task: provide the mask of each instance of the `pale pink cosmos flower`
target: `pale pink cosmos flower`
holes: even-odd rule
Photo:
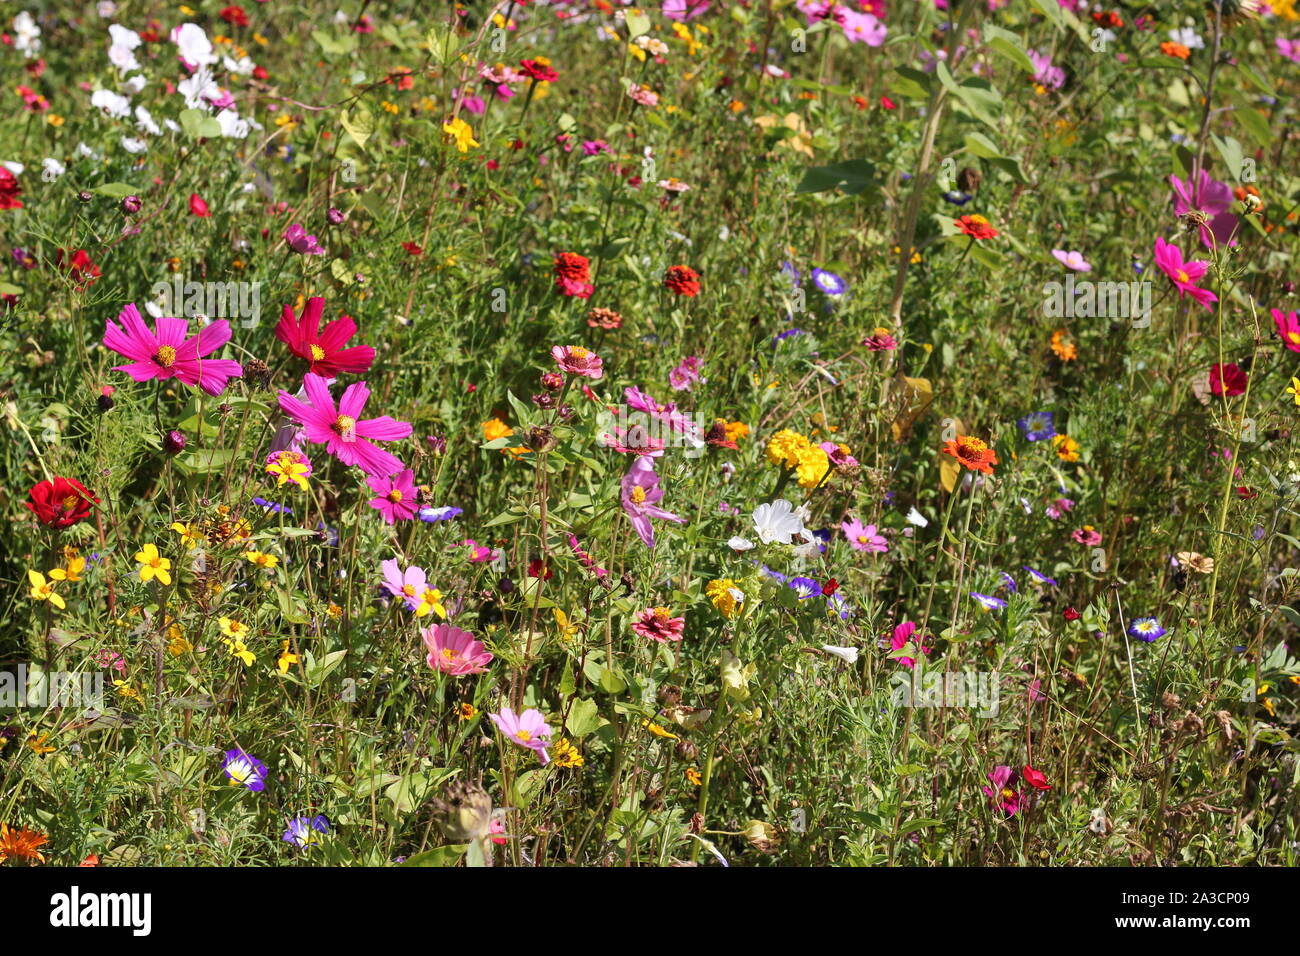
[[[281,390],[278,397],[279,405],[285,413],[304,427],[303,432],[307,442],[326,444],[326,450],[347,465],[358,466],[370,476],[383,477],[404,469],[403,463],[393,455],[377,447],[371,441],[395,441],[408,437],[412,432],[411,424],[397,421],[388,416],[366,419],[360,417],[371,392],[365,382],[354,383],[345,390],[336,407],[323,377],[308,372],[304,377],[304,387],[310,403],[304,402]]]
[[[447,624],[439,624],[420,631],[428,652],[426,660],[429,666],[444,673],[454,676],[483,673],[493,657],[471,633]]]
[[[889,550],[887,540],[879,534],[876,525],[862,525],[858,519],[854,518],[841,523],[841,529],[851,545],[855,550],[879,553],[884,553]]]
[[[404,570],[400,569],[398,560],[394,558],[381,562],[384,577],[383,587],[395,596],[402,599],[413,606],[427,588],[427,576],[425,570],[417,566],[412,566]]]
[[[418,502],[418,495],[414,482],[413,470],[407,468],[393,475],[367,478],[367,483],[376,496],[369,501],[371,507],[377,509],[391,526],[398,520],[408,520],[414,517]]]
[[[487,563],[493,561],[499,556],[499,552],[489,547],[481,546],[473,539],[465,539],[461,545],[471,549],[470,560],[473,563]]]
[[[659,486],[659,477],[655,471],[653,459],[643,455],[635,460],[621,482],[621,498],[623,507],[635,529],[647,547],[654,548],[654,535],[651,518],[685,524],[687,520],[658,506],[665,494]]]
[[[239,363],[232,360],[203,358],[224,346],[232,336],[227,320],[217,320],[202,328],[196,336],[187,339],[188,319],[161,316],[156,319],[156,332],[151,332],[134,304],[128,304],[119,315],[122,327],[107,319],[103,342],[104,346],[133,360],[130,364],[113,367],[117,371],[124,371],[137,382],[176,378],[188,385],[196,385],[215,397],[223,392],[230,378],[242,376],[243,370]]]
[[[593,352],[581,346],[557,346],[552,347],[551,353],[560,369],[571,374],[596,380],[600,379],[603,375],[603,360]]]
[[[1092,266],[1086,260],[1080,251],[1074,250],[1067,251],[1059,249],[1055,249],[1050,253],[1068,269],[1081,272],[1091,272]]]
[[[537,752],[541,765],[546,765],[551,761],[547,749],[550,744],[551,728],[547,725],[541,712],[534,708],[528,709],[517,716],[509,706],[503,706],[500,713],[488,715],[500,731],[515,744]]]

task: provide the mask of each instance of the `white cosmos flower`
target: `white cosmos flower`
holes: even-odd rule
[[[187,108],[196,108],[207,105],[206,99],[219,97],[220,93],[209,69],[201,67],[194,74],[177,84],[176,88],[185,98]]]
[[[240,117],[236,111],[228,109],[224,109],[217,114],[216,119],[221,128],[222,135],[228,138],[243,139],[247,137],[251,126],[248,121]]]
[[[161,135],[161,129],[152,117],[148,110],[142,106],[135,107],[135,115],[137,127],[143,131],[151,135]]]
[[[75,151],[77,156],[81,158],[87,158],[97,160],[102,159],[102,154],[92,148],[83,142],[79,142]]]
[[[108,57],[111,63],[123,74],[131,71],[140,69],[140,65],[132,49],[121,45],[113,44],[108,51]]]
[[[129,116],[130,108],[129,100],[124,96],[115,92],[101,89],[94,92],[91,98],[91,105],[104,112],[109,116],[115,118],[123,118]]]
[[[229,56],[223,56],[222,62],[227,70],[237,75],[246,76],[251,75],[255,69],[255,65],[249,57],[245,56],[236,61],[236,60]]]
[[[748,551],[752,549],[756,546],[752,541],[740,536],[734,536],[727,542],[729,547],[738,552]]]
[[[820,650],[839,658],[849,664],[853,664],[858,660],[859,650],[855,647],[843,647],[832,645],[823,645]]]
[[[193,23],[185,23],[172,30],[171,38],[178,48],[179,55],[188,63],[198,67],[214,64],[219,58],[214,54],[212,44],[201,27]]]
[[[765,544],[776,542],[783,544],[791,544],[794,535],[804,532],[803,519],[796,513],[791,503],[785,499],[778,499],[772,502],[759,505],[753,512],[753,519],[760,541]]]
[[[137,74],[124,81],[121,87],[127,95],[134,95],[139,93],[147,84],[147,80],[142,74]]]
[[[39,38],[41,34],[41,30],[30,13],[26,11],[22,11],[13,18],[12,23],[15,33],[13,40],[14,48],[30,58],[40,51],[41,45]]]
[[[928,526],[929,522],[927,518],[923,515],[913,506],[906,517],[906,521],[910,524],[923,528]]]

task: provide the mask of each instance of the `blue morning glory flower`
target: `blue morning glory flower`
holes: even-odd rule
[[[800,600],[805,600],[810,597],[822,594],[822,587],[816,580],[806,577],[794,577],[788,582],[788,586],[795,591]]]
[[[1007,602],[998,598],[974,592],[970,592],[970,596],[974,599],[987,610],[997,610],[1007,607]]]
[[[1054,427],[1054,412],[1040,411],[1031,413],[1019,419],[1016,423],[1028,441],[1033,442],[1050,439],[1057,434]]]
[[[260,497],[253,497],[252,502],[274,513],[292,514],[291,509],[287,507]]]
[[[843,294],[849,289],[846,281],[834,273],[815,267],[812,271],[812,282],[824,294],[830,296],[838,296]]]
[[[853,606],[837,592],[831,595],[827,600],[827,604],[828,612],[839,617],[843,621],[848,621],[853,615]]]
[[[419,510],[418,515],[421,520],[428,523],[452,519],[464,513],[462,509],[450,506],[444,506],[440,507],[427,507]]]
[[[1046,584],[1054,587],[1057,586],[1057,582],[1033,568],[1028,566],[1023,566],[1023,569],[1031,575],[1035,581],[1041,584]]]
[[[309,849],[313,845],[321,842],[321,834],[328,834],[330,830],[329,820],[323,814],[310,817],[304,815],[298,817],[291,821],[282,837],[282,841],[291,843],[300,849]]]
[[[1006,572],[1000,572],[1000,575],[1003,581],[1011,593],[1018,593],[1018,587],[1013,577]]]
[[[239,749],[225,751],[224,757],[223,770],[230,779],[232,785],[241,785],[254,792],[264,791],[267,768],[264,763]]]
[[[1166,629],[1161,626],[1156,617],[1142,617],[1131,621],[1128,633],[1138,639],[1148,643],[1153,642],[1166,633]]]
[[[954,190],[943,193],[942,197],[946,202],[959,207],[966,205],[972,198],[970,194]]]

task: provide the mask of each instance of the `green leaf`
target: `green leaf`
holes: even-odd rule
[[[1031,75],[1036,72],[1036,68],[1025,51],[1019,37],[1012,32],[992,24],[986,24],[984,28],[984,41],[992,49],[1009,59]]]
[[[408,857],[400,866],[405,867],[448,867],[455,866],[466,852],[469,844],[460,844],[441,847]]]
[[[93,191],[94,193],[115,198],[121,198],[130,195],[138,194],[139,190],[137,188],[125,183],[116,182],[99,185]]]
[[[565,729],[568,734],[576,738],[581,738],[597,730],[605,721],[600,716],[598,706],[594,700],[588,699],[579,699],[574,701],[570,709],[568,717],[565,723]]]
[[[221,134],[221,127],[214,117],[209,115],[204,111],[196,108],[182,111],[179,115],[179,121],[183,131],[187,136],[193,139],[206,138],[218,138]]]
[[[811,167],[805,170],[803,178],[795,191],[796,194],[815,193],[838,189],[848,195],[858,195],[871,186],[876,185],[875,166],[864,160],[850,160],[841,163],[825,166]]]
[[[930,86],[932,81],[930,74],[912,67],[902,66],[895,68],[894,75],[889,78],[889,90],[905,98],[920,100],[928,100],[931,95]]]
[[[358,146],[364,148],[366,142],[374,132],[376,127],[374,117],[365,106],[359,104],[354,111],[344,110],[341,115],[340,122],[347,133]]]
[[[1064,30],[1067,26],[1059,4],[1056,0],[1030,0],[1030,4],[1041,14],[1060,30]]]
[[[427,36],[426,41],[431,59],[436,66],[447,62],[452,59],[459,47],[461,41],[453,32],[439,33],[431,30]]]

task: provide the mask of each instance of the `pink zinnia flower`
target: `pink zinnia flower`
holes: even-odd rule
[[[407,520],[413,517],[417,509],[417,492],[414,482],[413,470],[407,468],[394,475],[367,478],[367,483],[376,496],[369,502],[371,507],[377,509],[390,525],[399,520]]]
[[[1020,807],[1021,795],[1014,787],[1016,774],[1010,766],[1000,765],[987,775],[993,786],[982,788],[991,805],[1003,811],[1008,817],[1014,815]]]
[[[632,625],[632,629],[640,636],[661,643],[682,641],[685,617],[671,617],[671,610],[665,607],[651,607],[640,612]]]
[[[571,374],[597,380],[603,376],[603,360],[593,352],[581,346],[556,346],[552,347],[551,353],[560,369]]]
[[[1300,352],[1300,319],[1295,311],[1285,313],[1275,308],[1270,311],[1277,327],[1278,333],[1286,347],[1291,351]]]
[[[855,550],[884,553],[889,550],[887,540],[882,536],[878,534],[877,528],[874,524],[864,526],[855,518],[841,523],[841,529],[851,545]]]
[[[891,640],[891,649],[897,651],[905,647],[908,643],[912,643],[919,647],[922,653],[929,655],[933,649],[925,645],[925,637],[913,637],[918,627],[914,622],[904,621],[894,629]],[[916,660],[905,656],[897,658],[900,664],[910,669],[915,667]]]
[[[365,382],[354,383],[345,390],[336,408],[323,377],[308,372],[304,378],[304,388],[310,404],[281,391],[278,398],[281,409],[301,425],[307,442],[326,444],[326,450],[345,464],[361,467],[369,476],[382,477],[401,471],[404,467],[400,460],[366,440],[393,441],[408,437],[413,429],[409,423],[397,421],[388,416],[369,419],[359,418],[371,392]]]
[[[710,6],[710,0],[664,0],[661,7],[661,12],[666,18],[677,21],[688,21],[700,15],[708,10]]]
[[[1102,540],[1102,535],[1090,526],[1086,526],[1075,530],[1072,534],[1072,539],[1076,542],[1088,546],[1095,546],[1100,544]]]
[[[303,226],[298,223],[291,224],[284,234],[284,238],[293,250],[304,255],[324,255],[325,251],[314,235],[308,234]]]
[[[1200,288],[1196,284],[1207,272],[1210,264],[1200,261],[1192,261],[1184,262],[1181,251],[1175,245],[1168,243],[1161,236],[1155,239],[1154,255],[1156,264],[1175,285],[1181,298],[1189,295],[1208,310],[1218,297],[1211,291]]]
[[[515,744],[536,751],[542,765],[548,764],[550,759],[547,749],[550,743],[551,728],[547,725],[541,712],[534,708],[529,708],[517,717],[509,706],[503,706],[500,713],[488,715],[500,731]]]
[[[203,358],[223,347],[232,335],[227,320],[217,320],[202,328],[196,336],[187,339],[188,319],[161,316],[156,321],[156,334],[150,331],[134,304],[128,304],[119,315],[122,327],[107,319],[103,345],[133,360],[130,364],[113,367],[118,371],[124,371],[137,382],[175,378],[189,385],[196,385],[215,397],[223,392],[230,378],[242,376],[242,366],[233,360]]]
[[[1216,181],[1202,168],[1197,179],[1197,188],[1193,190],[1190,182],[1186,182],[1171,174],[1169,180],[1174,189],[1174,210],[1176,215],[1181,216],[1194,209],[1204,213],[1209,219],[1200,226],[1200,239],[1207,248],[1238,245],[1234,235],[1239,224],[1236,216],[1229,212],[1235,197],[1229,184]]]
[[[654,470],[654,460],[647,456],[639,456],[621,481],[621,497],[624,510],[629,517],[635,529],[647,547],[654,548],[654,532],[651,523],[652,518],[686,524],[686,519],[663,509],[658,504],[664,496],[664,490],[658,486],[659,477]]]
[[[429,666],[444,673],[454,676],[483,673],[493,657],[471,633],[447,624],[439,624],[421,631],[424,642],[429,652],[426,659]]]

